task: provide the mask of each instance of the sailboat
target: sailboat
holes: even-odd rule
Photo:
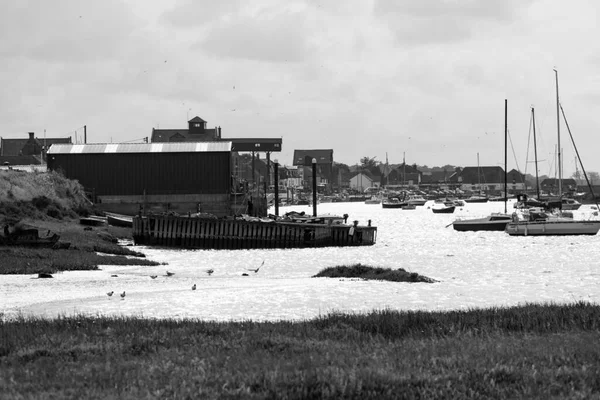
[[[507,101],[505,98],[505,137],[504,150],[505,154],[504,183],[505,194],[504,199],[504,213],[494,213],[482,218],[457,220],[452,223],[454,230],[459,231],[504,231],[507,225],[513,217],[507,213],[507,156],[506,158],[507,150],[507,136],[508,132],[507,123]]]
[[[561,211],[556,215],[549,215],[541,210],[530,211],[523,214],[523,219],[518,218],[515,213],[513,219],[506,227],[506,232],[512,236],[538,236],[561,235],[596,235],[600,228],[600,221],[596,220],[575,220],[571,217],[564,216]],[[559,178],[558,181],[558,192],[559,200],[562,199],[562,170],[560,146],[560,113],[561,107],[559,98],[558,81],[558,72],[554,68],[556,84],[557,131],[558,155],[558,160],[557,165]]]

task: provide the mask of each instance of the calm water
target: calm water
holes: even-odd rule
[[[570,302],[578,300],[600,303],[600,237],[511,237],[503,232],[457,232],[447,225],[459,217],[473,218],[504,210],[504,203],[469,204],[453,214],[432,214],[428,204],[415,210],[382,209],[380,205],[367,205],[360,203],[330,203],[319,205],[319,213],[347,214],[362,225],[369,219],[378,227],[377,245],[369,247],[284,250],[188,251],[138,247],[150,259],[169,264],[156,267],[102,267],[101,271],[59,273],[52,279],[36,279],[32,276],[0,276],[1,311],[7,318],[20,313],[52,317],[76,313],[227,320],[251,319],[257,320],[304,319],[332,311],[361,312],[382,308],[437,310],[513,305],[526,302]],[[405,269],[439,280],[433,284],[415,284],[317,278],[310,277],[325,267],[360,263],[376,266]],[[291,210],[313,213],[309,206],[280,207],[280,214]],[[575,213],[575,218],[590,218],[593,212],[588,205]],[[264,260],[264,265],[257,274],[248,270],[259,267]],[[166,269],[176,273],[171,277],[166,277]],[[117,293],[127,292],[122,301]],[[116,292],[112,298],[105,294],[110,291]],[[215,270],[211,276],[205,271],[209,269]],[[192,284],[197,284],[197,290],[191,291]]]

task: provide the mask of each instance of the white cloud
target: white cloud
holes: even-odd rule
[[[153,127],[184,127],[188,116],[200,115],[212,126],[221,125],[225,137],[284,137],[283,152],[276,157],[290,163],[294,148],[333,148],[336,160],[351,164],[366,156],[398,162],[405,151],[409,162],[430,165],[475,163],[478,152],[482,163],[495,165],[503,159],[504,99],[509,99],[509,124],[517,158],[524,166],[531,104],[536,105],[544,154],[552,153],[555,140],[554,65],[560,70],[562,100],[582,156],[592,170],[600,170],[593,151],[600,125],[591,110],[600,106],[599,46],[595,4],[589,0],[557,1],[412,1],[354,0],[344,1],[262,0],[249,3],[233,0],[218,2],[148,2],[141,0],[111,0],[104,2],[66,0],[57,2],[32,1],[10,3],[0,15],[0,66],[0,117],[3,122],[1,137],[21,137],[31,130],[60,136],[87,124],[89,137],[96,141],[130,140],[147,136]]]

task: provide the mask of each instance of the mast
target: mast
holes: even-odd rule
[[[506,215],[507,211],[507,157],[507,99],[505,99],[505,134],[504,163],[504,212]]]
[[[479,160],[479,153],[477,153],[477,167],[478,165],[477,172],[478,177],[479,195],[481,195],[482,194],[481,181],[480,165]]]
[[[406,167],[405,158],[405,152],[403,152],[403,187],[405,184],[405,165]]]
[[[532,106],[532,119],[533,127],[534,147],[535,166],[536,174],[536,186],[537,200],[540,200],[539,181],[538,173],[537,156],[536,132],[535,129],[535,116],[534,109]]]
[[[558,74],[557,69],[554,69],[555,74],[556,90],[556,98],[557,120],[557,147],[558,157],[557,161],[558,175],[559,179],[558,183],[559,199],[563,198],[562,197],[562,166],[561,155],[560,132],[560,106],[559,95],[558,78]]]

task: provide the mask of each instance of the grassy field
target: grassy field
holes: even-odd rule
[[[76,317],[51,320],[25,318],[0,322],[0,398],[82,398],[91,399],[122,398],[232,398],[255,399],[305,398],[416,399],[420,398],[469,399],[495,398],[568,399],[600,398],[600,306],[582,303],[558,306],[552,304],[439,313],[376,311],[366,315],[333,314],[302,322],[232,322],[226,323],[128,318]]]

